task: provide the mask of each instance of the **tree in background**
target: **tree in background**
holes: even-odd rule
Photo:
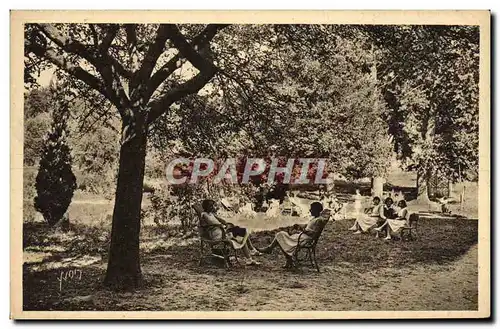
[[[51,225],[53,225],[60,221],[70,204],[76,185],[76,179],[71,167],[72,161],[70,150],[67,143],[67,135],[68,105],[63,99],[57,108],[54,108],[52,114],[52,124],[42,149],[39,168],[35,183],[37,194],[34,200],[35,209],[41,213],[46,221]]]
[[[114,195],[114,187],[116,184],[116,178],[118,163],[119,141],[119,133],[115,130],[109,127],[102,125],[97,125],[83,132],[76,128],[71,129],[75,132],[70,140],[73,150],[73,161],[75,166],[78,170],[77,180],[79,189],[92,193],[104,196],[111,199]]]
[[[24,166],[33,166],[39,162],[41,151],[43,147],[45,135],[51,124],[51,119],[50,110],[52,103],[52,94],[48,88],[41,88],[25,93],[24,98],[24,150],[23,148],[24,162]]]
[[[430,176],[437,174],[455,182],[467,172],[477,172],[478,161],[479,73],[479,28],[471,26],[369,26],[365,28],[382,54],[377,64],[380,84],[383,90],[388,110],[384,117],[389,125],[389,131],[394,137],[396,151],[407,169],[417,171],[417,199],[422,202],[428,202],[427,181]]]
[[[387,133],[387,127],[381,116],[385,110],[382,96],[370,69],[373,55],[367,49],[367,42],[358,35],[341,36],[343,33],[331,33],[330,48],[324,52],[324,57],[320,57],[294,52],[291,59],[282,63],[286,67],[280,71],[288,73],[282,79],[283,83],[275,87],[281,91],[281,97],[289,101],[290,115],[282,122],[281,133],[274,138],[269,136],[270,140],[277,144],[280,151],[295,154],[329,159],[330,166],[329,171],[351,179],[366,177],[385,176],[392,153]]]

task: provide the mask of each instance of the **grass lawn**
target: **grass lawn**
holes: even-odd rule
[[[141,233],[141,261],[144,278],[144,286],[135,292],[117,293],[103,289],[100,284],[105,272],[108,240],[105,228],[93,228],[75,222],[70,233],[60,233],[41,224],[29,223],[24,224],[25,264],[23,268],[23,304],[25,310],[225,310],[323,310],[477,310],[477,220],[446,218],[422,218],[419,225],[420,239],[413,241],[384,241],[368,235],[353,235],[346,230],[354,220],[329,222],[317,247],[321,273],[305,268],[293,273],[282,269],[284,258],[279,252],[259,257],[262,265],[246,267],[242,265],[231,270],[226,270],[214,264],[198,266],[198,244],[196,238],[184,239],[169,236],[160,230],[146,226]],[[253,241],[256,246],[264,246],[274,237],[274,231],[264,231],[253,234]],[[61,273],[73,269],[80,269],[82,274],[61,280]],[[282,226],[280,221],[275,226]]]

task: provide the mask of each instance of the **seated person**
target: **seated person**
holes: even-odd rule
[[[283,231],[279,231],[275,236],[271,244],[266,247],[258,250],[264,253],[271,253],[274,248],[278,246],[285,256],[286,260],[285,268],[290,268],[293,264],[293,256],[298,244],[300,232],[291,235]],[[300,243],[306,243],[312,239],[316,231],[321,220],[325,220],[320,216],[324,206],[319,202],[313,202],[310,207],[310,213],[313,218],[306,224],[302,234],[300,237]]]
[[[266,216],[270,218],[274,218],[279,216],[280,214],[280,205],[279,200],[273,199],[271,200],[270,201],[269,207],[266,211]]]
[[[396,218],[397,214],[397,211],[395,205],[394,207],[394,202],[392,198],[391,197],[387,197],[384,201],[384,205],[383,209],[384,215],[386,218],[392,219]]]
[[[212,200],[203,200],[202,205],[203,211],[200,218],[200,228],[206,227],[207,231],[207,234],[211,240],[221,240],[223,236],[223,231],[225,231],[227,237],[231,243],[233,248],[237,250],[241,249],[247,259],[246,265],[260,265],[260,263],[252,259],[252,255],[258,255],[261,253],[254,248],[251,242],[248,231],[245,228],[239,227],[227,222],[216,214],[215,202]]]
[[[392,236],[399,236],[400,232],[402,228],[408,226],[408,214],[407,205],[404,199],[398,202],[398,207],[399,209],[395,218],[387,218],[384,224],[376,229],[378,231],[382,231],[384,228],[387,234],[385,240],[390,240]]]
[[[379,220],[377,224],[377,228],[380,228],[380,230],[375,230],[377,239],[379,237],[379,233],[381,232],[385,234],[387,233],[387,227],[385,226],[384,225],[387,219],[395,219],[397,216],[397,210],[395,206],[394,207],[394,202],[392,198],[391,197],[387,197],[384,201],[383,211],[384,217],[379,218]]]
[[[354,224],[349,230],[351,231],[355,231],[354,234],[360,234],[364,232],[368,232],[372,228],[376,226],[385,223],[386,217],[384,210],[384,206],[380,202],[380,197],[374,197],[372,203],[373,201],[373,206],[364,211],[366,212],[359,215]]]
[[[242,215],[244,216],[253,217],[257,215],[257,213],[253,210],[252,203],[250,202],[245,202],[244,198],[239,201],[239,207],[237,213]]]

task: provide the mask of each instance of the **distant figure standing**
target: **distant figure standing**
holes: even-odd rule
[[[360,215],[362,212],[362,197],[360,193],[359,189],[356,189],[356,193],[354,197],[354,206],[355,218],[357,219]]]

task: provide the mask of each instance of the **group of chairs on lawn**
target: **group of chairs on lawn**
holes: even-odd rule
[[[212,200],[203,200],[202,204],[195,204],[193,207],[198,217],[198,227],[200,239],[200,266],[209,258],[215,258],[221,260],[226,268],[230,268],[234,263],[239,264],[238,253],[242,253],[245,260],[245,265],[261,265],[255,258],[265,253],[270,253],[277,247],[285,257],[286,261],[285,268],[295,269],[304,263],[320,271],[316,255],[316,245],[328,221],[343,208],[343,204],[336,202],[322,203],[317,201],[312,203],[309,210],[310,216],[308,223],[301,225],[295,224],[290,230],[277,232],[271,243],[263,248],[256,248],[252,242],[252,237],[246,228],[234,225],[217,215],[216,203]],[[390,239],[396,235],[402,239],[405,234],[409,239],[416,235],[416,227],[418,218],[418,214],[409,214],[406,208],[406,204],[403,200],[398,203],[398,208],[394,207],[391,197],[385,200],[384,205],[380,205],[380,198],[376,197],[373,200],[373,207],[366,209],[364,213],[357,217],[354,225],[350,228],[355,234],[375,232],[378,237],[382,233],[386,233],[386,239]]]

